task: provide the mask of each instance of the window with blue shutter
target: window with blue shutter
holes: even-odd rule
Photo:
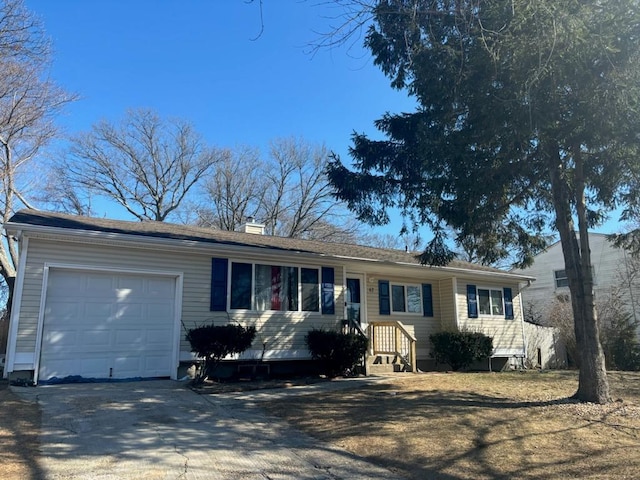
[[[512,288],[504,288],[503,291],[504,295],[505,315],[505,319],[514,319],[514,312],[512,294]]]
[[[432,284],[422,284],[422,291],[423,311],[423,315],[427,317],[433,317],[434,315],[433,309],[432,290]]]
[[[390,294],[389,281],[379,280],[378,282],[379,304],[379,315],[390,315],[391,311]]]
[[[467,285],[467,294],[468,316],[470,318],[478,318],[478,307],[476,289],[476,285]]]
[[[226,311],[227,301],[227,289],[228,259],[212,258],[211,290],[210,305],[210,311]]]
[[[335,314],[334,285],[334,269],[330,267],[322,267],[321,275],[322,279],[321,295],[322,301],[321,306],[322,314],[333,315]]]

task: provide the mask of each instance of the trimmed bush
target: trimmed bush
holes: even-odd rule
[[[628,371],[640,371],[640,343],[636,334],[638,325],[629,314],[620,313],[610,320],[609,324],[601,328],[601,339],[608,369]]]
[[[212,325],[203,326],[192,329],[187,332],[186,338],[191,346],[191,351],[204,360],[203,368],[200,371],[195,383],[202,383],[207,378],[212,378],[214,372],[222,359],[228,355],[239,354],[248,349],[253,343],[256,333],[256,329],[254,326],[244,327],[240,325],[232,324],[218,326]]]
[[[476,361],[490,357],[493,351],[492,337],[476,332],[440,332],[429,336],[430,340],[433,346],[433,351],[430,355],[435,359],[437,364],[448,364],[454,372],[464,368],[466,368]]]
[[[358,334],[346,333],[331,330],[317,329],[312,329],[305,337],[305,341],[313,359],[319,361],[322,373],[331,378],[353,372],[362,359],[368,347],[368,339]]]

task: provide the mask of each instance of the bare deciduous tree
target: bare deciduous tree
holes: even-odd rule
[[[265,178],[269,185],[262,199],[260,213],[267,229],[271,234],[295,238],[309,238],[336,241],[353,241],[357,226],[352,217],[334,197],[332,188],[329,184],[325,172],[329,157],[329,153],[324,145],[319,146],[310,144],[299,139],[287,138],[275,140],[271,143],[269,160],[266,164]]]
[[[197,224],[233,231],[250,216],[265,224],[267,234],[296,238],[318,239],[330,241],[353,242],[358,227],[357,223],[334,197],[326,179],[325,170],[329,154],[325,147],[310,144],[300,139],[287,138],[271,141],[268,158],[261,158],[258,150],[247,147],[240,147],[218,166],[216,171],[207,182],[204,194],[206,200],[195,208]]]
[[[94,125],[91,131],[77,136],[73,139],[68,158],[64,162],[62,170],[76,190],[82,190],[114,200],[139,220],[164,221],[179,208],[194,185],[225,157],[226,151],[208,147],[190,123],[182,120],[165,120],[153,111],[147,109],[129,110],[119,125],[103,120]]]
[[[4,0],[0,5],[0,179],[2,183],[2,192],[0,196],[0,213],[4,225],[16,209],[22,206],[32,207],[25,192],[28,185],[35,177],[38,169],[33,165],[42,149],[57,133],[53,118],[74,96],[66,93],[46,77],[50,59],[50,46],[42,25],[26,8],[22,0]],[[15,266],[18,260],[17,243],[15,239],[5,235],[4,241],[0,243],[0,275],[7,285],[11,296],[15,275]]]
[[[241,145],[227,156],[217,167],[215,172],[207,179],[204,189],[207,203],[195,207],[198,225],[233,231],[250,216],[255,216],[266,184],[262,180],[261,164],[259,150]]]

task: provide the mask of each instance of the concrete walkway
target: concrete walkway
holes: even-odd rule
[[[327,446],[291,428],[284,422],[266,416],[255,402],[283,395],[309,394],[322,389],[354,388],[361,382],[377,381],[369,379],[354,379],[279,390],[267,390],[245,393],[211,395],[200,395],[173,381],[64,385],[29,388],[12,388],[23,398],[38,402],[42,408],[41,461],[39,468],[45,479],[221,479],[228,480],[303,479],[388,479],[399,478],[395,474],[370,464],[338,448]]]

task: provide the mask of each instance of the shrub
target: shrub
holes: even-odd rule
[[[305,341],[313,359],[319,361],[321,367],[322,373],[331,378],[341,374],[352,372],[360,362],[368,347],[368,339],[359,334],[353,333],[344,333],[332,330],[316,329],[312,329],[305,337]]]
[[[443,363],[449,365],[453,371],[468,367],[475,361],[487,358],[492,354],[493,349],[492,338],[477,332],[440,332],[429,336],[433,348],[432,357],[434,357],[437,363]]]
[[[229,355],[240,354],[249,348],[253,342],[256,334],[256,329],[254,326],[244,327],[240,325],[230,324],[218,326],[212,325],[203,326],[188,330],[186,337],[191,346],[191,351],[204,360],[203,368],[200,371],[196,379],[196,383],[201,383],[207,378],[211,378],[215,370],[223,358]]]
[[[629,314],[619,314],[609,319],[609,323],[601,329],[601,339],[607,364],[607,368],[628,371],[640,371],[640,343],[636,335],[637,325]]]

